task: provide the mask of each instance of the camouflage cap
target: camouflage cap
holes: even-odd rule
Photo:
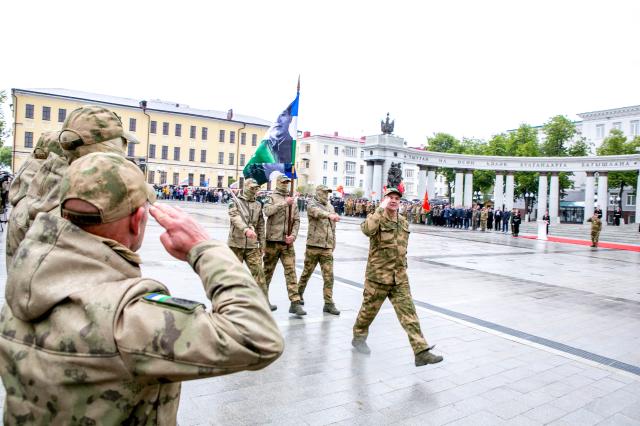
[[[291,182],[291,178],[283,174],[279,174],[277,178],[277,183]]]
[[[319,185],[316,187],[316,191],[331,192],[333,190],[324,185]]]
[[[145,182],[145,178],[141,170],[134,164],[122,156],[112,153],[92,153],[78,159],[69,166],[62,181],[61,188],[60,203],[63,217],[70,217],[74,223],[91,224],[110,223],[127,216],[134,212],[148,201],[152,203],[156,200],[155,192],[152,187]],[[69,199],[78,199],[86,202],[97,208],[98,213],[87,213],[70,211],[63,206]]]
[[[400,196],[401,198],[402,194],[399,189],[393,187],[389,187],[384,191],[384,195],[385,197],[389,195],[394,193]]]
[[[59,142],[59,138],[60,132],[44,132],[40,137],[33,152],[34,157],[38,159],[47,159],[49,152],[54,152],[60,156],[64,156],[63,151]]]
[[[139,143],[137,138],[124,130],[121,120],[115,113],[103,107],[91,105],[87,105],[76,109],[69,114],[63,124],[59,139],[63,149],[68,150],[73,150],[79,146],[96,144],[122,138],[130,143]]]
[[[249,189],[256,188],[260,186],[255,179],[251,178],[249,178],[244,181],[244,188]]]

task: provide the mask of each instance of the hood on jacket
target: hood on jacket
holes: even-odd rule
[[[30,156],[19,169],[10,185],[9,200],[14,208],[18,203],[21,200],[25,197],[33,179],[36,174],[45,160],[38,159]]]
[[[12,272],[6,283],[6,301],[15,316],[24,321],[35,321],[68,298],[72,298],[74,293],[105,282],[117,281],[140,276],[140,269],[127,261],[99,238],[88,233],[66,220],[47,213],[39,213],[13,258]],[[96,297],[100,297],[100,293],[96,290]]]

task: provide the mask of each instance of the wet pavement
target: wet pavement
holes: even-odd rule
[[[362,299],[362,287],[369,241],[360,233],[357,219],[346,219],[339,223],[334,268],[335,274],[334,299],[342,314],[338,317],[322,313],[322,281],[317,270],[305,292],[307,316],[300,318],[289,315],[283,272],[279,265],[270,288],[271,301],[279,306],[274,315],[287,341],[284,356],[264,370],[184,383],[178,419],[180,425],[237,424],[366,424],[539,425],[640,424],[640,253],[522,239],[496,233],[465,232],[413,225],[409,248],[409,277],[425,337],[446,359],[440,364],[416,368],[407,338],[387,301],[372,326],[368,341],[373,353],[367,356],[351,351],[351,329]],[[151,220],[142,252],[143,274],[163,281],[176,296],[202,301],[206,297],[197,277],[187,264],[170,258],[157,239],[162,230]],[[226,239],[228,229],[225,206],[179,202],[184,209],[195,214],[215,239]],[[307,227],[303,217],[299,240],[295,243],[300,276]],[[2,256],[1,291],[6,281]]]

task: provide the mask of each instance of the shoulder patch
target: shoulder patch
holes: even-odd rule
[[[187,312],[192,312],[200,306],[205,306],[202,303],[179,298],[172,297],[168,295],[160,293],[149,293],[143,296],[143,300],[153,303],[157,304],[162,305],[168,308],[172,308]]]

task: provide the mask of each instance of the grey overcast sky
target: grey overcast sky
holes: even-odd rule
[[[576,120],[576,113],[640,104],[640,50],[638,31],[640,0],[509,0],[407,1],[403,0],[243,1],[119,1],[102,2],[72,1],[3,1],[0,30],[2,37],[1,88],[65,88],[139,99],[163,99],[201,108],[234,111],[271,120],[294,98],[298,73],[302,78],[299,130],[357,137],[379,133],[379,122],[389,111],[396,122],[395,132],[415,147],[435,132],[448,132],[456,136],[486,138],[525,123],[537,125],[560,113]]]

